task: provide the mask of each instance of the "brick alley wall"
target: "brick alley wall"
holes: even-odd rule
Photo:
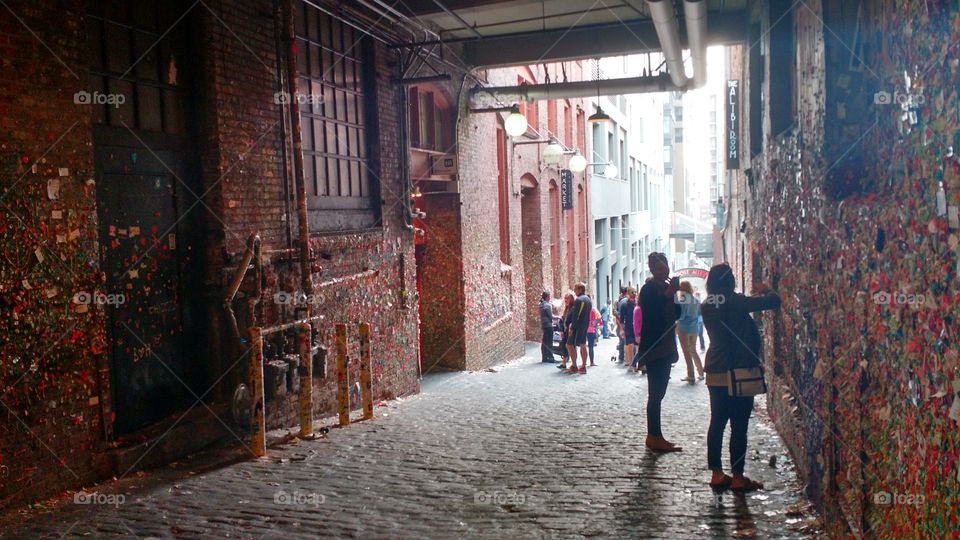
[[[93,456],[104,448],[102,415],[110,413],[110,403],[100,399],[100,387],[107,384],[104,312],[102,306],[74,304],[75,293],[96,291],[100,286],[98,269],[96,216],[90,109],[74,103],[73,94],[87,86],[84,11],[84,2],[11,2],[5,6],[20,17],[20,21],[5,12],[0,18],[0,67],[5,75],[0,90],[0,254],[0,334],[0,506],[17,505],[90,480],[103,472]]]
[[[359,322],[371,323],[374,399],[380,401],[419,391],[416,288],[412,233],[404,224],[405,191],[402,183],[399,126],[402,120],[399,98],[401,89],[390,80],[397,75],[396,55],[378,43],[374,51],[377,108],[376,123],[377,140],[373,144],[374,159],[367,163],[379,180],[382,225],[362,232],[311,234],[310,244],[315,259],[313,279],[316,292],[311,300],[315,315],[323,317],[317,338],[330,351],[325,379],[315,378],[315,414],[330,415],[336,408],[334,327],[336,323],[348,324],[349,377],[353,407],[360,407],[355,387],[359,380]],[[251,0],[235,0],[239,5],[226,10],[224,22],[241,40],[220,37],[224,50],[212,55],[226,64],[216,68],[217,102],[220,170],[230,170],[221,183],[226,250],[233,262],[239,258],[248,232],[261,231],[265,250],[286,248],[282,163],[279,155],[278,132],[279,108],[272,95],[279,89],[268,67],[273,60],[272,19],[270,1],[244,7]],[[299,266],[280,260],[267,269],[266,323],[294,316],[291,306],[269,302],[277,291],[299,291]],[[268,404],[268,429],[297,424],[297,393],[289,392]],[[288,220],[296,224],[295,211]]]
[[[515,186],[519,179],[511,170],[509,182],[510,261],[500,260],[497,149],[497,119],[495,114],[462,115],[458,127],[458,153],[460,173],[463,274],[466,364],[466,369],[479,369],[523,355],[525,303],[522,284],[523,270],[519,239],[520,202]]]
[[[21,505],[69,489],[85,486],[112,473],[108,450],[113,417],[106,319],[102,306],[76,304],[74,294],[104,288],[97,234],[96,192],[90,108],[74,103],[74,93],[87,88],[88,53],[84,2],[10,2],[0,16],[0,65],[6,75],[0,87],[0,310],[0,419],[0,507]],[[220,307],[229,274],[239,261],[247,235],[260,232],[267,262],[263,324],[294,315],[291,309],[273,303],[274,293],[298,285],[297,264],[285,260],[289,226],[296,226],[293,201],[284,190],[282,114],[273,97],[278,88],[273,3],[265,0],[225,0],[194,6],[194,13],[183,21],[202,48],[195,53],[202,69],[196,75],[198,150],[205,203],[193,210],[203,228],[201,241],[187,247],[203,251],[202,287],[188,292],[206,300],[200,341],[210,382],[229,372],[206,400],[223,403],[246,367],[238,358]],[[411,232],[404,224],[399,126],[401,121],[398,88],[389,82],[396,73],[396,55],[378,44],[375,54],[379,129],[373,146],[382,195],[382,225],[364,231],[311,236],[315,256],[316,312],[324,317],[318,337],[332,350],[333,323],[350,324],[351,383],[356,380],[357,322],[370,322],[373,328],[374,392],[378,401],[419,391],[414,249]],[[290,394],[267,404],[271,428],[296,424],[295,397]],[[334,412],[334,376],[331,369],[326,379],[315,379],[317,416]],[[249,278],[240,292],[241,299],[253,288]]]
[[[756,247],[755,274],[778,287],[785,303],[778,313],[762,315],[770,388],[768,406],[826,520],[829,531],[836,536],[855,534],[871,538],[946,537],[960,528],[957,499],[960,487],[960,359],[956,351],[958,304],[958,224],[946,216],[960,201],[960,165],[947,153],[950,144],[957,148],[959,71],[952,45],[960,41],[960,13],[944,4],[906,1],[864,2],[857,43],[853,34],[858,13],[848,3],[815,0],[793,11],[797,62],[794,126],[778,136],[771,136],[769,82],[785,68],[768,64],[765,80],[765,141],[763,154],[753,161],[753,185],[749,190],[747,235]],[[879,93],[923,95],[903,107],[886,103]],[[942,179],[947,186],[938,206],[938,182]],[[754,15],[770,20],[758,7]],[[908,88],[903,73],[912,75]]]

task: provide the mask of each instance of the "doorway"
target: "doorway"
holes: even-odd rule
[[[189,6],[180,2],[106,0],[87,4],[87,33],[90,64],[89,77],[92,115],[100,264],[106,278],[106,294],[118,301],[106,306],[110,355],[110,386],[115,417],[108,431],[118,436],[135,431],[192,405],[195,395],[203,395],[203,368],[185,346],[184,327],[193,327],[195,294],[184,294],[195,277],[195,265],[188,253],[196,225],[199,179],[191,117],[189,17],[181,17]]]

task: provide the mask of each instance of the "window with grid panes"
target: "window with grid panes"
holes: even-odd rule
[[[371,68],[372,62],[372,44],[367,36],[304,2],[297,2],[295,10],[296,58],[299,75],[298,86],[304,171],[311,227],[317,230],[332,230],[364,228],[376,225],[378,219],[377,204],[378,186],[369,156],[369,142],[375,123]]]

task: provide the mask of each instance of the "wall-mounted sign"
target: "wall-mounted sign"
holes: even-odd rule
[[[708,273],[708,269],[696,268],[684,268],[676,271],[674,274],[676,277],[685,278],[692,278],[707,279]]]
[[[725,108],[726,116],[726,135],[725,139],[726,153],[726,169],[740,169],[740,133],[739,129],[740,121],[740,91],[739,80],[727,80],[727,96]]]
[[[561,205],[563,210],[572,209],[573,207],[573,173],[568,169],[562,169],[560,172]]]

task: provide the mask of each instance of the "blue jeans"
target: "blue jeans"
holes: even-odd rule
[[[597,334],[595,333],[587,333],[587,340],[589,355],[590,364],[594,364],[594,350],[596,342]]]

